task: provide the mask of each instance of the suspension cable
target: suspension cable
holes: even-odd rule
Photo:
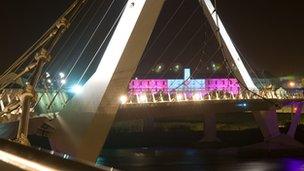
[[[111,34],[113,30],[117,24],[120,18],[123,13],[126,6],[125,5],[122,11],[121,11],[119,15],[116,19],[114,23],[108,32],[106,36],[103,40],[97,51],[95,53],[93,57],[89,63],[85,70],[82,74],[80,78],[77,83],[78,84],[80,83],[90,67],[95,59],[96,59],[97,56],[104,44]]]
[[[198,11],[198,6],[192,13],[190,16],[179,30],[169,42],[166,46],[164,50],[163,50],[161,54],[156,60],[152,66],[146,73],[144,76],[144,78],[151,73],[152,68],[160,61],[163,56],[167,51],[172,44],[175,40],[181,33],[191,20],[196,12]]]
[[[48,71],[49,69],[55,61],[56,59],[66,46],[69,41],[70,43],[71,38],[73,37],[80,25],[83,21],[85,17],[87,17],[88,14],[94,6],[94,5],[96,1],[97,0],[94,0],[81,18],[77,24],[74,28],[73,30],[65,40],[63,44],[62,44],[60,48],[56,53],[57,54],[53,55],[53,59],[49,62],[48,67],[44,70]]]
[[[71,73],[74,69],[81,58],[84,52],[85,51],[92,40],[94,36],[99,28],[101,24],[104,20],[107,15],[113,4],[116,0],[113,0],[110,5],[105,14],[104,14],[102,18],[95,29],[94,28],[93,34],[92,34],[87,42],[81,52],[78,56],[72,67],[69,72],[68,71],[67,77],[70,76]]]
[[[140,60],[139,64],[141,63],[144,58],[145,58],[152,48],[157,42],[160,37],[167,28],[176,15],[179,11],[183,5],[185,1],[186,0],[182,0],[179,5],[169,19],[163,27],[161,31],[158,34],[153,40],[153,41],[147,48],[142,56],[142,58]]]
[[[99,52],[100,52],[101,48],[104,44],[106,40],[110,35],[114,28],[118,22],[125,8],[125,5],[124,7],[120,13],[117,17],[115,21],[111,27],[103,41],[96,52],[95,52],[94,56],[91,60],[89,64],[86,69],[81,76],[81,78],[79,79],[77,84],[79,84],[82,78],[83,78],[90,66],[92,64],[96,57]],[[51,100],[47,108],[48,109],[50,109],[57,96],[62,89],[63,87],[63,85],[62,84],[59,88],[59,89],[55,94]],[[112,1],[112,2],[106,13],[103,16],[100,22],[91,36],[92,38],[96,32],[110,9],[114,1]],[[65,79],[68,79],[72,71],[75,67],[77,63],[77,61],[76,61],[73,66],[70,70]],[[91,40],[90,38],[89,42]]]
[[[63,60],[58,68],[58,70],[61,70],[63,66],[64,66],[66,62],[69,58],[69,55],[70,57],[73,51],[74,51],[81,39],[84,35],[93,21],[94,19],[97,15],[100,10],[103,6],[105,1],[101,1],[103,2],[100,4],[95,12],[83,30],[74,43],[69,52],[65,56]]]

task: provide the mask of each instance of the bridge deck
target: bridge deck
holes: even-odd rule
[[[134,104],[127,104],[121,105],[120,109],[118,110],[118,114],[116,120],[121,120],[138,119],[145,118],[151,116],[155,118],[172,117],[183,117],[192,116],[202,117],[203,113],[225,113],[242,112],[255,111],[268,110],[272,107],[276,107],[277,110],[284,106],[289,105],[296,102],[303,101],[303,99],[270,99],[269,101],[265,101],[260,99],[252,99],[250,100],[217,100],[195,101],[169,102],[148,103]],[[275,106],[276,103],[279,106]]]

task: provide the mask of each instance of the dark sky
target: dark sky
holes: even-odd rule
[[[302,1],[298,0],[281,1],[277,0],[217,0],[218,8],[219,13],[226,27],[234,42],[242,53],[252,68],[257,71],[261,71],[265,70],[273,74],[278,76],[294,74],[304,74],[303,63],[304,65],[304,6]],[[73,1],[69,0],[28,0],[24,1],[16,0],[6,0],[1,3],[0,8],[0,18],[1,22],[0,33],[0,55],[1,59],[0,70],[2,72],[38,38],[57,18],[68,6]],[[216,49],[216,44],[215,40],[211,40],[206,50],[206,56],[200,55],[196,56],[192,63],[189,62],[194,54],[201,48],[202,44],[212,33],[208,25],[202,25],[206,20],[196,0],[186,0],[176,15],[168,25],[167,29],[163,32],[157,41],[145,55],[137,73],[141,75],[147,74],[147,68],[151,68],[160,55],[162,58],[156,63],[162,63],[167,67],[171,65],[174,58],[178,56],[174,63],[180,63],[186,67],[195,68],[198,60],[210,57]],[[160,19],[157,24],[151,39],[150,44],[158,35],[166,23],[183,0],[167,0]],[[84,34],[84,38],[81,38],[79,47],[83,46],[85,41],[89,36],[89,31],[93,30],[106,8],[106,6],[100,9],[100,13],[94,21],[95,24],[89,27],[88,32]],[[75,38],[71,39],[66,49],[70,48],[77,38],[86,24],[84,22],[76,31]],[[93,16],[94,10],[103,0],[89,0],[88,6],[95,2],[88,15]],[[193,15],[189,22],[176,38],[172,44],[170,42],[183,25],[192,14]],[[73,61],[79,52],[75,50],[67,61]],[[91,59],[92,53],[87,52],[84,63]],[[98,38],[95,38],[96,43],[92,44],[91,51],[98,45]],[[107,23],[111,23],[111,18],[104,23],[102,28],[108,28]],[[217,55],[213,60],[220,63],[222,58]],[[101,31],[97,35],[102,39],[105,31]],[[67,50],[63,50],[61,56],[65,56]],[[124,0],[115,0],[122,5]],[[109,4],[111,0],[107,0],[105,4]],[[115,11],[110,16],[115,16]],[[117,8],[121,5],[116,4]],[[206,67],[202,64],[201,68]],[[202,68],[200,72],[204,72]],[[184,51],[181,50],[186,47]]]

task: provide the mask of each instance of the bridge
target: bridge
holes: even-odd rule
[[[151,90],[144,92],[127,92],[128,85],[140,61],[163,5],[164,0],[128,0],[112,27],[107,36],[112,35],[95,72],[82,87],[82,93],[76,94],[69,100],[66,95],[59,90],[52,95],[43,92],[39,97],[34,90],[37,86],[42,74],[44,64],[49,60],[52,50],[64,31],[69,27],[70,23],[85,3],[84,1],[77,0],[38,42],[25,56],[29,59],[37,60],[27,67],[11,81],[15,81],[26,73],[32,72],[33,76],[22,90],[10,97],[11,93],[3,92],[0,103],[2,116],[8,116],[11,121],[20,120],[17,137],[17,142],[27,144],[28,127],[30,115],[41,102],[42,97],[49,97],[48,110],[57,98],[61,98],[63,107],[52,121],[48,122],[56,131],[49,137],[53,150],[67,154],[75,158],[94,162],[97,156],[102,148],[112,124],[117,114],[118,119],[140,118],[150,112],[157,117],[181,116],[190,115],[204,118],[204,142],[217,141],[215,113],[222,113],[240,111],[251,111],[257,122],[266,141],[276,137],[282,137],[282,141],[293,141],[294,135],[301,116],[303,105],[303,92],[291,94],[283,91],[263,90],[257,87],[244,64],[237,50],[225,28],[214,6],[210,0],[198,0],[217,40],[224,57],[223,61],[230,70],[234,80],[238,84],[237,90],[227,89],[215,89],[211,90],[201,89],[189,90],[185,89],[179,90],[187,81],[191,81],[191,75],[186,75],[182,81],[175,87],[158,91]],[[289,138],[282,136],[278,128],[276,110],[286,106],[295,107],[295,114],[287,134]],[[0,79],[5,79],[9,72],[6,72]],[[98,53],[100,49],[94,54],[94,60]],[[5,89],[8,84],[4,85],[1,90]],[[11,68],[15,68],[20,65],[16,65]],[[65,80],[60,83],[65,84]]]

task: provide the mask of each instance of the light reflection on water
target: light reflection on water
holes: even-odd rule
[[[184,148],[136,148],[134,149],[112,149],[104,150],[104,155],[98,158],[97,163],[123,170],[139,170],[141,171],[164,170],[214,170],[241,171],[245,170],[252,171],[264,171],[279,170],[304,171],[304,158],[281,158],[273,159],[269,158],[257,159],[245,159],[233,157],[217,155],[216,157],[211,155],[198,149]]]

